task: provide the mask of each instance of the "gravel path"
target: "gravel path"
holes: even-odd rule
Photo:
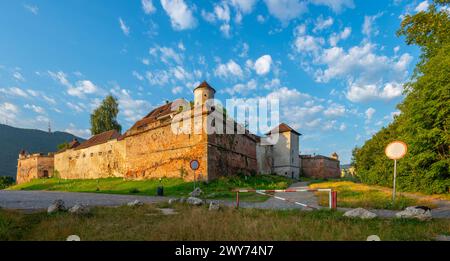
[[[76,204],[81,204],[91,206],[113,206],[124,205],[131,201],[138,200],[145,203],[154,203],[166,201],[170,198],[165,197],[147,196],[117,195],[108,194],[86,193],[60,192],[48,191],[16,191],[0,190],[0,207],[4,208],[26,210],[32,210],[45,209],[57,199],[62,199],[68,208]]]

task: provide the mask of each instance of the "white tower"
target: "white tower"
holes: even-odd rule
[[[214,99],[215,89],[210,86],[206,81],[203,81],[199,86],[194,89],[194,105],[196,106],[203,105],[206,101],[210,99]]]

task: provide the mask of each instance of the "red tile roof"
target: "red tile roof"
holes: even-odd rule
[[[275,133],[292,132],[298,135],[303,135],[301,134],[286,124],[285,123],[281,123],[278,127],[276,127],[269,132],[265,134],[268,135]]]
[[[81,144],[79,142],[76,138],[72,140],[69,144],[68,148],[71,149],[75,148]]]
[[[113,139],[117,139],[120,135],[120,133],[115,130],[111,130],[93,136],[89,139],[78,146],[77,145],[76,150],[87,148],[96,145],[101,144]]]
[[[200,85],[195,88],[194,90],[200,88],[206,88],[211,89],[215,92],[217,91],[212,87],[205,81],[203,81]]]
[[[172,110],[172,106],[173,102],[168,103],[154,109],[143,118],[135,123],[130,129],[131,130],[136,130],[145,125],[156,121],[161,117],[169,114],[173,112]]]

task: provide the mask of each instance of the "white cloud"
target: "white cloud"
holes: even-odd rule
[[[163,70],[153,72],[149,71],[146,73],[146,77],[150,84],[153,85],[164,85],[168,83],[169,81],[169,73]]]
[[[401,84],[394,82],[389,82],[384,85],[384,87],[380,87],[375,84],[359,85],[355,84],[351,84],[348,89],[346,95],[347,99],[353,102],[361,102],[373,100],[390,100],[394,98],[398,97],[402,95],[403,88]]]
[[[188,72],[182,67],[181,66],[177,66],[175,67],[170,69],[171,74],[178,80],[181,81],[186,81],[192,79],[192,75]]]
[[[233,60],[229,60],[226,64],[219,64],[216,68],[214,72],[215,75],[222,78],[227,78],[235,76],[240,78],[243,77],[243,72],[240,66],[234,61]]]
[[[253,9],[254,6],[257,1],[258,0],[230,0],[230,4],[235,8],[241,12],[245,14],[250,13]]]
[[[365,16],[364,18],[364,22],[362,26],[362,33],[368,37],[369,37],[372,35],[378,35],[379,31],[378,30],[374,24],[377,18],[378,19],[382,14],[383,13],[379,13],[373,16]]]
[[[335,13],[339,13],[345,9],[346,8],[354,8],[354,5],[353,0],[311,0],[312,3],[316,5],[323,5],[327,6],[332,9]]]
[[[257,17],[257,21],[262,24],[266,21],[266,18],[262,15],[258,15]]]
[[[315,28],[314,26],[313,32],[318,32],[328,28],[332,26],[334,22],[334,19],[331,17],[329,17],[326,19],[325,20],[321,14],[317,19],[315,23]]]
[[[171,91],[172,91],[173,94],[178,94],[182,92],[183,88],[180,86],[176,86],[174,87],[173,87]]]
[[[333,47],[328,49],[324,49],[319,57],[316,57],[316,63],[327,65],[325,70],[320,69],[316,71],[316,81],[321,82],[327,82],[335,78],[343,77],[345,78],[351,76],[359,82],[366,83],[373,83],[387,77],[392,80],[402,80],[406,75],[406,69],[410,62],[412,57],[408,54],[405,54],[398,59],[375,54],[375,44],[367,43],[361,46],[356,46],[352,47],[347,51],[340,47]]]
[[[334,33],[330,35],[329,40],[329,44],[332,46],[336,46],[340,40],[344,40],[348,38],[350,36],[351,32],[351,27],[345,27],[343,31],[339,33]]]
[[[39,9],[36,5],[32,5],[26,4],[25,3],[24,8],[30,12],[35,15],[38,15]]]
[[[6,114],[9,113],[15,114],[19,112],[19,110],[17,106],[11,103],[5,102],[1,104],[0,105],[0,114],[5,117]]]
[[[53,98],[49,97],[45,95],[42,95],[42,98],[48,103],[54,105],[56,105],[56,100]]]
[[[86,94],[92,94],[100,92],[100,90],[95,84],[88,80],[83,80],[81,81],[77,81],[75,85],[68,88],[67,93],[72,96],[75,96],[80,98],[84,98]]]
[[[373,116],[376,111],[374,108],[371,107],[369,108],[365,111],[366,118],[369,122],[371,120]]]
[[[45,112],[45,110],[41,107],[33,104],[29,105],[31,104],[26,104],[25,103],[24,108],[32,110],[37,113],[40,114],[46,113]]]
[[[83,108],[85,107],[81,105],[83,104],[76,104],[71,102],[67,102],[66,105],[71,109],[78,113],[81,112],[83,112],[85,108]]]
[[[90,137],[91,135],[91,133],[89,129],[80,129],[76,128],[76,126],[72,123],[70,123],[68,129],[67,127],[64,131],[72,134],[78,137],[84,138],[86,139]]]
[[[252,91],[256,90],[257,86],[257,84],[255,80],[253,79],[246,83],[240,83],[235,85],[231,88],[227,88],[223,91],[229,94],[232,95],[238,94],[241,95],[247,94]]]
[[[299,17],[299,16],[307,11],[307,2],[298,0],[265,0],[268,9],[270,14],[274,16],[281,21],[285,25],[291,20]]]
[[[182,0],[161,0],[161,4],[166,13],[170,17],[172,28],[176,30],[180,30],[191,29],[195,27],[197,23],[196,19],[192,16],[192,11],[186,3]]]
[[[263,55],[255,61],[254,66],[254,68],[257,74],[260,75],[264,75],[270,72],[272,63],[272,59],[270,55]]]
[[[119,22],[120,28],[125,35],[128,36],[130,32],[130,29],[122,19],[123,18],[119,18]]]
[[[426,11],[428,9],[429,5],[428,1],[426,0],[418,4],[414,10],[414,11],[419,12]]]
[[[346,112],[346,110],[344,106],[342,105],[333,103],[330,107],[329,107],[323,112],[325,116],[330,117],[335,117],[344,116]]]
[[[203,10],[202,11],[202,17],[207,21],[210,23],[220,22],[221,24],[219,28],[223,35],[227,38],[231,36],[231,25],[230,27],[231,14],[230,9],[227,2],[224,1],[222,2],[214,5],[214,7],[213,12],[207,12]]]
[[[222,24],[220,27],[220,31],[222,32],[225,37],[229,38],[231,35],[230,31],[231,29],[230,25],[228,24]]]
[[[315,37],[310,35],[298,35],[295,39],[294,44],[295,50],[300,53],[303,52],[308,53],[312,53],[317,54],[321,47],[325,42],[323,38],[319,37]]]
[[[153,4],[152,0],[141,0],[142,7],[145,14],[151,14],[155,12],[156,10],[155,6]]]
[[[22,74],[18,71],[15,71],[13,74],[13,78],[14,78],[18,81],[24,82],[25,80],[25,79]]]
[[[166,64],[171,64],[169,63],[174,62],[177,64],[182,64],[183,56],[175,51],[175,50],[169,47],[163,47],[158,46],[154,47],[149,50],[150,55],[154,56],[154,57],[159,59]]]
[[[144,76],[143,76],[137,72],[135,71],[133,71],[132,74],[134,77],[140,81],[143,81],[144,80]]]
[[[21,89],[17,87],[11,87],[7,89],[3,88],[0,88],[0,92],[5,94],[13,96],[17,96],[25,98],[29,97],[28,96],[28,94],[24,91]]]
[[[48,71],[48,72],[52,79],[67,87],[71,87],[71,85],[67,78],[67,76],[64,72],[60,71],[55,73],[55,72]]]
[[[222,4],[216,4],[214,7],[214,13],[218,20],[224,21],[225,22],[229,22],[230,20],[230,11],[228,5],[224,2],[220,3]]]
[[[183,42],[180,41],[177,46],[181,51],[185,51],[186,49],[183,43]]]
[[[151,107],[149,103],[145,100],[133,99],[130,94],[129,90],[114,88],[112,92],[118,99],[120,114],[124,114],[125,120],[132,123],[140,119],[147,114]]]

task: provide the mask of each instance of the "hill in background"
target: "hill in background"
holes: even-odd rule
[[[18,154],[23,149],[30,153],[44,153],[55,152],[57,149],[57,145],[66,142],[70,142],[73,138],[77,138],[80,142],[85,140],[65,132],[53,132],[51,133],[34,129],[25,129],[17,128],[2,124],[0,124],[0,176],[8,176],[15,177],[16,175]]]

